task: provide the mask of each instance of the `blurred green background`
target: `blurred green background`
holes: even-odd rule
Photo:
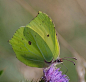
[[[82,57],[86,60],[86,23],[86,1],[84,0],[0,0],[0,70],[4,70],[4,72],[0,78],[0,82],[25,82],[26,78],[28,80],[35,79],[37,79],[41,77],[42,75],[42,69],[35,68],[29,67],[20,62],[16,57],[14,52],[13,51],[11,46],[8,41],[9,40],[10,40],[15,32],[20,26],[24,26],[27,24],[37,15],[38,11],[40,11],[44,12],[49,15],[52,19],[55,25],[57,32],[59,32],[62,36],[67,42],[69,44],[78,52],[81,57]],[[76,66],[75,66],[71,63],[67,61],[64,61],[64,65],[68,68],[67,76],[68,75],[70,79],[70,82],[79,82],[80,78],[78,76]],[[73,56],[71,52],[60,43],[60,57],[71,57]],[[61,66],[64,74],[66,71],[67,70],[63,67],[65,66]],[[59,37],[58,38],[59,40]]]

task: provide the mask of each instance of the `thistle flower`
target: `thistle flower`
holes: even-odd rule
[[[44,74],[43,79],[45,82],[69,82],[69,79],[67,75],[63,75],[62,72],[63,71],[59,71],[60,69],[61,68],[57,68],[53,65],[52,64],[49,68],[45,68],[43,71]]]

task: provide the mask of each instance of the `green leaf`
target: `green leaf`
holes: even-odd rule
[[[23,27],[19,28],[13,36],[13,38],[9,41],[12,46],[13,49],[16,54],[17,58],[22,62],[29,66],[33,67],[37,67],[41,68],[49,66],[49,64],[44,61],[51,62],[52,60],[56,60],[59,55],[59,44],[57,40],[56,35],[54,24],[53,25],[52,21],[45,13],[39,12],[37,16],[38,17],[36,17],[27,25]]]
[[[2,75],[4,71],[2,70],[0,70],[0,77]]]

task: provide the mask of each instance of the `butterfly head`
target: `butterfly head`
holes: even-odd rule
[[[63,63],[62,58],[59,58],[54,61],[52,63],[55,65]]]
[[[62,61],[65,60],[72,62],[75,66],[75,62],[72,61],[65,58],[70,58],[71,58],[75,60],[78,60],[74,57],[64,57],[64,58],[60,58],[56,59],[53,63],[59,64],[64,62]]]

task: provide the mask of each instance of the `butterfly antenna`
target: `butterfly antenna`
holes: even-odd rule
[[[64,58],[62,58],[62,60],[66,60],[72,62],[75,66],[75,62],[72,61]]]
[[[63,58],[61,59],[70,58],[77,60],[77,58],[73,57],[65,57]]]
[[[65,75],[68,71],[68,68],[62,63],[61,63],[67,70],[65,73]]]

